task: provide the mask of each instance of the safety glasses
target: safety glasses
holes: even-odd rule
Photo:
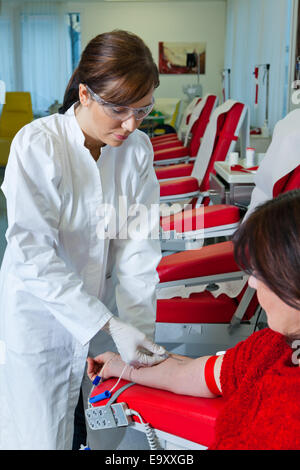
[[[140,121],[144,119],[152,110],[154,106],[154,98],[152,97],[151,104],[143,107],[137,108],[130,107],[126,106],[121,106],[108,102],[104,100],[91,90],[91,88],[85,85],[92,98],[100,105],[102,106],[106,114],[111,118],[123,121],[125,121],[134,115],[136,120]]]

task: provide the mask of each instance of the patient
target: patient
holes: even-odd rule
[[[286,193],[258,207],[241,226],[234,236],[235,257],[242,269],[250,275],[249,282],[250,286],[256,289],[259,301],[266,313],[269,327],[253,334],[249,338],[215,359],[206,356],[195,359],[172,354],[163,362],[153,367],[136,369],[127,367],[122,378],[140,384],[169,391],[178,394],[212,398],[223,395],[225,401],[225,405],[216,422],[216,437],[212,449],[300,449],[300,246],[300,189]],[[117,354],[108,352],[93,358],[88,358],[88,375],[92,381],[104,365],[103,378],[120,377],[125,365]]]

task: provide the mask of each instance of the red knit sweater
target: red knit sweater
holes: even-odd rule
[[[298,353],[289,346],[283,336],[267,328],[256,333],[225,353],[221,373],[221,382],[223,394],[226,403],[216,423],[216,437],[215,442],[211,449],[232,449],[239,450],[243,449],[280,450],[300,450],[300,366],[292,363],[292,355],[299,357]]]

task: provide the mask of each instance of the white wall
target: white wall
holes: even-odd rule
[[[222,0],[212,0],[196,2],[183,0],[178,2],[163,2],[159,3],[153,2],[103,2],[95,3],[87,1],[78,3],[74,2],[68,2],[69,11],[81,12],[82,48],[84,48],[88,41],[98,34],[115,29],[124,29],[135,33],[141,37],[151,49],[154,59],[158,64],[158,41],[207,42],[206,59],[206,74],[199,77],[204,93],[215,93],[221,98],[222,85],[221,80],[221,70],[224,66],[224,52],[226,17],[226,2]],[[154,94],[159,98],[186,98],[181,89],[183,85],[197,83],[197,75],[160,75],[160,86]]]

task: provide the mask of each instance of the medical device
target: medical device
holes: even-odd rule
[[[99,385],[102,380],[101,375],[107,363],[105,363],[99,375],[94,378],[91,390],[88,397],[88,407],[85,411],[86,420],[91,430],[107,429],[117,427],[127,426],[133,421],[131,416],[137,416],[144,427],[145,433],[151,450],[158,450],[160,449],[155,432],[149,424],[144,421],[139,413],[132,409],[129,409],[126,403],[114,403],[121,393],[136,383],[131,382],[118,389],[111,397],[111,392],[117,387],[128,365],[126,364],[119,378],[115,384],[110,390],[106,390],[100,394],[91,397],[95,387]],[[93,404],[106,399],[110,398],[106,405],[102,406],[91,406]],[[90,450],[88,443],[86,446],[82,446],[80,450]]]
[[[256,86],[255,95],[255,107],[258,107],[259,95],[259,71],[261,67],[264,70],[263,83],[266,83],[265,87],[266,91],[265,108],[265,118],[263,126],[261,129],[262,135],[264,137],[269,137],[270,132],[268,126],[269,122],[269,93],[270,71],[270,64],[258,64],[260,65],[256,65],[253,74],[255,78],[255,88]]]
[[[222,88],[223,102],[224,104],[227,99],[230,99],[231,91],[231,69],[229,68],[225,69],[222,69],[221,73],[222,81]],[[227,97],[226,94],[226,74],[227,76]]]
[[[183,86],[183,91],[187,96],[190,103],[194,98],[198,96],[201,97],[202,95],[202,87],[200,84],[200,56],[198,53],[194,52],[195,53],[188,53],[187,56],[186,61],[186,65],[188,68],[195,67],[197,64],[197,84],[191,84]]]

